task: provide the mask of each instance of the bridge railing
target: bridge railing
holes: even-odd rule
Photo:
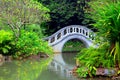
[[[94,41],[94,37],[95,35],[92,30],[91,30],[86,27],[78,25],[70,25],[72,26],[68,26],[61,29],[52,35],[44,39],[48,41],[49,45],[52,45],[58,42],[65,37],[69,35],[76,34],[82,35],[83,36],[87,38],[92,41],[93,39]]]

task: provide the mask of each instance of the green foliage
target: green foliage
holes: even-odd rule
[[[26,25],[31,24],[41,24],[41,23],[49,20],[49,13],[48,15],[49,9],[45,7],[40,3],[36,1],[32,0],[1,0],[0,5],[0,24],[1,24],[5,27],[9,27],[9,30],[10,28],[13,32],[15,37],[18,38],[20,36],[21,28],[24,27],[25,29]]]
[[[48,43],[42,40],[38,37],[38,35],[33,32],[22,31],[21,34],[21,36],[19,37],[17,42],[16,43],[17,52],[15,53],[15,57],[21,56],[24,57],[34,54],[37,54],[41,52],[42,53],[51,54],[52,53],[52,49],[48,46]]]
[[[69,41],[64,45],[63,50],[63,52],[67,51],[71,51],[69,52],[74,51],[79,51],[86,46],[80,41],[75,39],[74,39]]]
[[[91,9],[92,16],[89,16],[96,22],[92,25],[97,29],[98,29],[97,36],[97,42],[100,42],[100,44],[98,48],[93,48],[83,49],[80,53],[77,58],[79,60],[82,67],[80,67],[77,71],[80,76],[85,77],[88,75],[90,76],[95,75],[95,72],[96,68],[101,67],[107,68],[114,67],[116,66],[114,65],[118,65],[119,68],[120,66],[120,35],[119,37],[120,33],[120,2],[116,0],[112,1],[113,0],[100,0],[94,1],[94,0],[90,3],[92,10]],[[107,45],[106,43],[107,41]],[[82,68],[83,67],[85,68]],[[82,71],[84,72],[81,72]],[[119,71],[118,72],[119,74]]]
[[[104,1],[102,0],[100,1],[95,1],[91,3],[91,6],[93,10],[92,14],[93,14],[92,18],[97,22],[93,25],[99,30],[99,34],[104,37],[105,37],[111,41],[112,42],[116,41],[120,41],[119,34],[120,36],[120,5],[119,7],[120,3],[119,1],[116,3],[114,3],[110,1],[104,0]],[[99,6],[100,5],[102,6]]]
[[[117,74],[120,74],[120,70],[118,70]]]
[[[25,30],[30,32],[34,32],[40,37],[38,38],[43,38],[44,37],[43,32],[43,28],[40,27],[42,26],[35,24],[30,24],[32,25],[27,25],[25,29]]]
[[[101,67],[109,68],[114,66],[113,56],[111,56],[105,53],[108,53],[108,47],[109,47],[108,43],[103,43],[105,44],[101,45],[97,48],[89,47],[91,48],[86,48],[80,51],[80,52],[77,57],[78,61],[79,59],[80,69],[79,67],[77,71],[80,77],[85,77],[89,75],[91,78],[94,74],[95,76],[96,68],[103,66]]]
[[[111,57],[113,54],[114,58],[114,62],[116,63],[116,66],[117,64],[120,69],[120,42],[117,41],[115,44],[115,45],[111,51],[110,53]]]
[[[95,21],[97,23],[93,24],[98,30],[99,31],[97,35],[101,36],[102,38],[103,36],[103,41],[104,41],[108,40],[110,45],[109,54],[110,55],[112,54],[114,57],[114,62],[115,62],[117,66],[118,64],[120,68],[120,44],[119,45],[120,41],[120,4],[119,0],[113,0],[115,1],[109,0],[99,0],[91,2],[91,6],[93,10],[91,13],[92,13],[92,17]],[[102,6],[99,6],[100,5]]]
[[[5,55],[9,54],[9,52],[11,48],[11,47],[13,44],[13,34],[10,32],[4,30],[0,30],[0,54],[5,54],[3,55],[7,54]]]
[[[1,31],[1,35],[0,40],[1,40],[0,47],[0,52],[3,54],[8,54],[8,53],[13,55],[17,57],[20,56],[28,56],[32,54],[38,54],[39,52],[44,53],[52,53],[52,49],[48,46],[48,43],[40,39],[43,37],[42,30],[39,25],[44,22],[49,20],[49,13],[48,15],[49,9],[45,7],[40,3],[35,0],[5,0],[1,0],[0,5],[0,25],[5,27],[0,27],[2,29],[7,29],[9,28],[13,33],[14,34],[8,32],[4,33],[7,35],[3,35]],[[24,29],[25,31],[20,31]],[[36,32],[37,34],[33,33]],[[14,37],[15,39],[12,38]],[[38,36],[39,34],[39,38]]]
[[[85,9],[87,5],[87,1],[83,0],[73,0],[75,1],[71,0],[37,0],[40,2],[48,8],[50,9],[50,16],[51,20],[45,24],[47,25],[45,26],[48,26],[46,33],[51,34],[61,28],[69,25],[81,24],[85,25],[89,23],[88,18],[87,20],[85,14],[86,14],[84,10]],[[88,21],[83,21],[86,20]]]

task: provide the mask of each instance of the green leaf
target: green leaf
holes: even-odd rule
[[[8,53],[8,49],[4,48],[2,48],[3,53]]]

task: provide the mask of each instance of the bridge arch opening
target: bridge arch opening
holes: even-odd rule
[[[62,57],[64,61],[66,64],[74,66],[76,64],[75,57],[80,50],[87,47],[84,42],[83,43],[80,39],[74,38],[76,39],[71,39],[66,42],[63,47],[62,52]],[[69,58],[68,59],[68,57],[69,57]]]
[[[84,43],[80,40],[76,38],[75,39],[71,39],[66,42],[63,46],[62,50],[63,54],[65,52],[79,52],[81,49],[86,47],[85,43]]]

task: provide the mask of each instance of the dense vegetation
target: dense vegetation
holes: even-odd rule
[[[47,34],[49,35],[52,34],[61,28],[65,27],[65,26],[78,24],[79,25],[88,25],[91,21],[91,19],[85,16],[89,14],[84,10],[88,7],[88,4],[86,4],[90,1],[88,0],[37,0],[40,2],[48,8],[50,9],[50,12],[49,12],[51,20],[46,23],[42,24],[42,26],[46,26],[47,24],[46,33]]]
[[[52,49],[49,47],[47,42],[42,40],[43,36],[42,30],[40,26],[40,24],[41,24],[46,21],[49,20],[49,13],[48,15],[49,9],[45,7],[40,3],[34,0],[20,0],[22,1],[16,0],[1,0],[0,5],[0,39],[0,53],[4,55],[11,55],[15,57],[25,57],[27,56],[36,54],[41,53],[48,53],[48,54],[52,53]]]
[[[98,43],[99,47],[95,48],[92,47],[84,49],[80,51],[76,59],[79,61],[80,67],[81,68],[78,68],[77,72],[79,76],[84,77],[88,76],[92,77],[95,75],[96,69],[100,67],[105,68],[117,67],[118,69],[117,74],[119,74],[120,72],[120,4],[119,0],[1,0],[0,5],[0,54],[5,55],[11,55],[16,58],[21,57],[26,57],[32,55],[36,55],[40,53],[46,53],[51,54],[53,50],[49,47],[47,42],[42,40],[44,36],[43,32],[48,35],[49,35],[61,28],[70,25],[78,24],[79,25],[93,26],[96,30],[96,34],[95,39],[96,37],[95,43]],[[69,45],[76,46],[76,44],[70,42],[70,43],[66,44],[65,47]],[[88,4],[89,1],[89,6]]]
[[[118,68],[116,74],[119,74],[120,64],[120,2],[116,0],[112,1],[108,0],[99,0],[95,1],[92,1],[90,4],[92,9],[91,10],[91,18],[96,22],[93,25],[94,27],[98,29],[98,31],[96,37],[96,42],[100,44],[98,48],[93,48],[83,49],[79,54],[77,58],[80,62],[81,65],[84,65],[84,67],[82,67],[77,70],[80,76],[85,77],[88,75],[92,77],[94,75],[95,75],[96,68],[102,67],[103,68],[107,68],[114,67]]]

